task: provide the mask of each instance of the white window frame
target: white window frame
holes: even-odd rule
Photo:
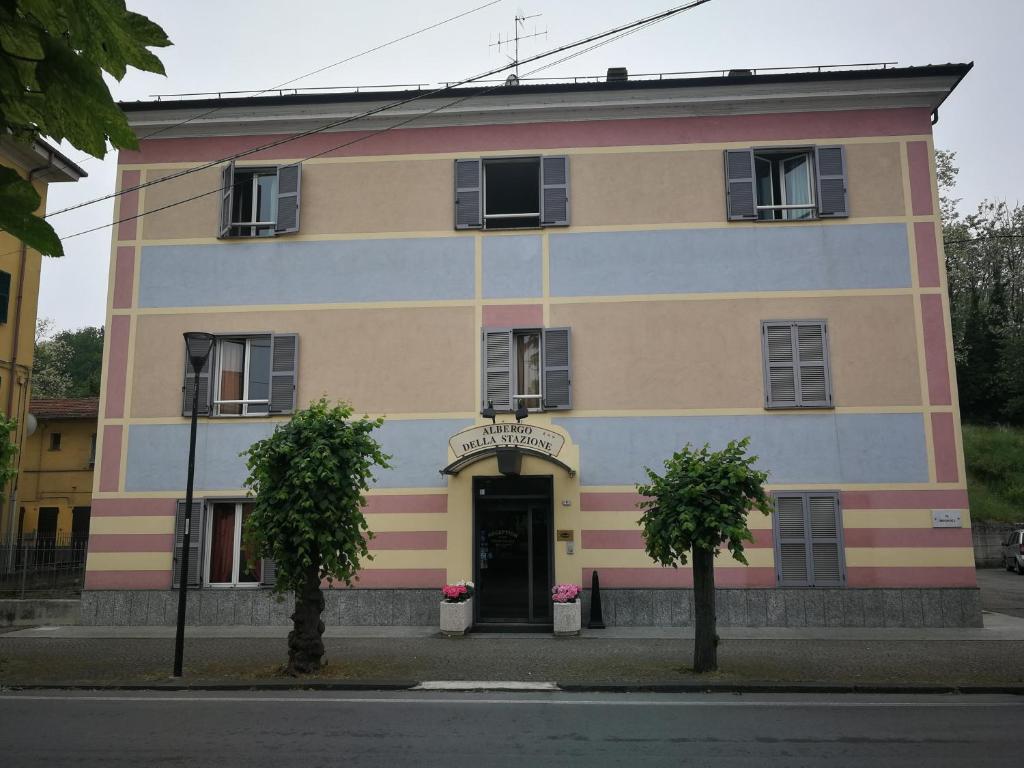
[[[241,549],[242,517],[242,507],[246,504],[252,504],[253,500],[241,501],[230,499],[206,499],[205,543],[204,550],[203,586],[214,589],[251,589],[260,588],[262,581],[262,559],[258,559],[261,570],[260,579],[252,582],[239,582],[239,574],[241,567],[239,554]],[[234,520],[232,582],[210,582],[210,569],[212,556],[214,507],[219,504],[230,504],[234,505],[235,522]]]
[[[512,335],[513,346],[512,353],[512,386],[513,412],[521,401],[527,401],[526,405],[530,412],[543,412],[544,377],[545,373],[544,358],[544,337],[542,328],[512,328]],[[518,339],[530,335],[537,336],[538,354],[538,384],[539,390],[537,394],[517,394],[519,369],[518,360]]]
[[[818,213],[816,168],[813,147],[796,147],[758,148],[753,148],[754,170],[755,209],[758,213],[757,221],[805,221],[817,219]],[[759,162],[769,162],[773,170],[789,159],[802,154],[806,159],[808,166],[808,182],[809,202],[805,204],[791,204],[787,202],[785,184],[781,184],[779,191],[781,204],[762,205],[758,198],[760,190],[757,170]],[[808,211],[810,215],[800,218],[788,218],[788,211]],[[769,176],[772,186],[772,199],[774,202],[775,174],[770,172]],[[773,212],[770,217],[762,218],[759,214],[763,211]],[[782,218],[775,218],[775,212],[782,212]]]
[[[538,156],[481,158],[481,163],[482,229],[486,230],[503,229],[538,229],[542,227],[540,210],[532,213],[488,214],[487,165],[492,165],[517,162],[523,164],[531,161],[536,169],[537,176],[538,208],[540,208],[543,199],[542,156]],[[511,227],[502,225],[501,221],[520,220],[529,218],[537,218],[537,225]],[[494,225],[489,226],[488,221],[495,221]]]
[[[239,212],[235,210],[235,190],[231,194],[231,210],[230,237],[267,237],[275,235],[277,214],[278,170],[276,166],[256,166],[252,167],[242,166],[235,166],[234,172],[235,178],[234,185],[239,186],[238,176],[242,174],[251,175],[252,193],[252,203],[248,221],[239,221]],[[258,181],[261,176],[274,176],[274,184],[271,194],[273,218],[269,221],[257,221],[258,205]],[[249,228],[249,233],[235,232],[236,228]],[[270,228],[266,231],[260,231],[261,228]]]
[[[213,407],[210,415],[220,418],[264,417],[269,415],[270,407],[270,399],[249,399],[249,378],[251,358],[251,344],[254,339],[271,339],[271,354],[273,341],[271,336],[267,334],[253,334],[251,335],[228,336],[216,337],[216,354],[214,359],[215,377]],[[243,361],[243,395],[241,400],[221,400],[222,367],[223,357],[220,353],[222,342],[244,342],[245,346]],[[242,414],[222,413],[221,405],[238,405],[242,405]],[[249,413],[249,405],[267,405],[266,411]]]

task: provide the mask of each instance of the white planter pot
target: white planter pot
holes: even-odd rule
[[[465,601],[457,603],[442,601],[440,607],[440,626],[442,633],[448,636],[462,636],[473,624],[473,600],[471,598]]]
[[[581,601],[577,600],[576,602],[568,603],[553,603],[554,611],[554,634],[567,636],[579,634],[581,629]]]

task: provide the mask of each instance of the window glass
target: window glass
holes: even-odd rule
[[[232,222],[231,235],[244,237],[267,236],[274,234],[276,214],[277,169],[243,169],[235,168],[232,195]]]
[[[758,218],[764,220],[797,220],[814,218],[815,206],[812,182],[812,166],[810,152],[790,152],[765,152],[755,155],[755,169]]]
[[[269,400],[270,394],[271,340],[267,337],[254,338],[249,341],[248,384],[247,400]],[[249,403],[246,408],[248,414],[264,414],[269,412],[269,404]]]
[[[538,227],[540,223],[540,197],[539,158],[534,158],[484,161],[485,183],[485,194],[484,215],[486,228]]]
[[[260,561],[255,558],[255,549],[251,546],[246,546],[243,535],[245,522],[253,511],[253,504],[240,504],[240,539],[238,553],[238,583],[258,583],[260,579]]]
[[[218,350],[219,372],[218,399],[221,403],[218,408],[218,412],[223,415],[241,415],[243,407],[242,403],[224,403],[223,401],[239,401],[243,399],[243,390],[245,363],[245,343],[237,340],[221,340]]]
[[[783,159],[781,169],[784,180],[785,200],[785,205],[809,205],[811,201],[809,156],[804,153],[798,156]],[[802,219],[811,217],[811,211],[808,207],[803,209],[788,209],[784,211],[784,217],[791,219]]]
[[[531,408],[536,408],[540,406],[540,334],[536,332],[516,334],[516,356],[515,360],[516,372],[516,396],[533,396],[521,401]],[[520,401],[518,398],[513,405],[517,407]]]
[[[213,505],[212,520],[211,524],[209,582],[213,584],[232,583],[233,555],[235,548],[235,503],[219,503]]]

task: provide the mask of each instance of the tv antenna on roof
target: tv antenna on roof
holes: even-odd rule
[[[524,15],[522,11],[518,11],[515,17],[514,26],[514,34],[503,38],[499,32],[497,42],[491,43],[488,47],[497,47],[500,52],[509,46],[513,46],[514,56],[509,56],[510,61],[515,65],[515,71],[505,82],[510,85],[517,84],[519,79],[519,41],[542,36],[547,36],[549,30],[538,31],[535,25],[532,32],[526,34],[525,21],[538,18],[543,14],[536,14],[528,16]]]

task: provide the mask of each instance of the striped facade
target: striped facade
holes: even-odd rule
[[[220,165],[119,196],[112,253],[98,453],[83,621],[97,623],[172,622],[172,568],[176,501],[184,497],[189,421],[182,414],[183,331],[298,334],[296,398],[300,406],[323,395],[350,401],[358,412],[387,417],[379,437],[394,466],[379,473],[365,513],[376,538],[356,588],[330,596],[328,620],[357,623],[428,623],[436,620],[436,590],[446,582],[475,578],[474,479],[499,475],[494,456],[447,476],[451,435],[483,423],[482,328],[571,328],[572,408],[531,413],[526,423],[550,429],[566,440],[558,459],[569,471],[533,455],[523,459],[522,476],[551,476],[553,528],[573,532],[574,551],[552,542],[553,581],[589,584],[592,570],[600,573],[608,620],[618,623],[687,623],[691,571],[658,568],[644,555],[635,484],[680,446],[749,436],[774,493],[835,492],[842,540],[842,583],[826,589],[780,587],[776,522],[754,514],[748,568],[723,556],[715,564],[727,624],[973,624],[979,622],[930,123],[936,104],[871,78],[867,106],[820,74],[803,109],[737,107],[719,114],[644,112],[611,115],[587,101],[571,119],[536,120],[529,112],[537,93],[503,88],[504,119],[456,115],[443,124],[404,127],[330,150],[363,134],[350,131],[315,134],[245,158],[238,167],[303,162],[299,232],[275,237],[218,239]],[[845,152],[849,216],[791,221],[728,221],[723,152],[748,147],[772,149],[840,144]],[[570,225],[513,230],[455,229],[453,160],[540,156],[568,157]],[[263,132],[224,117],[148,140],[120,157],[118,187],[123,190],[260,145],[283,134],[292,103],[253,100],[270,117]],[[766,408],[762,322],[812,319],[827,323],[830,408]],[[209,504],[244,499],[241,452],[288,417],[200,418],[195,493]],[[281,622],[287,613],[263,600],[264,591],[203,586],[194,597],[195,623]],[[140,134],[164,117],[150,105],[127,105]],[[691,83],[658,91],[684,105],[704,85]],[[934,510],[958,510],[962,528],[933,528]],[[961,72],[928,74],[944,98]],[[740,95],[749,84],[718,80],[705,86]],[[583,91],[579,99],[633,94],[624,89]]]

